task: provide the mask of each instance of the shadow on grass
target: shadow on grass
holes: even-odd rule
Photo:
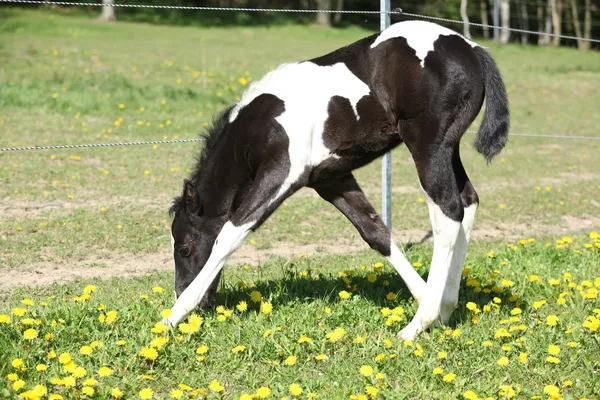
[[[368,301],[378,308],[403,306],[406,311],[406,316],[409,321],[417,310],[417,304],[399,275],[393,272],[387,272],[376,274],[376,279],[373,283],[368,279],[369,274],[361,271],[361,275],[354,275],[350,277],[350,284],[343,280],[349,276],[340,277],[331,273],[325,274],[318,272],[319,278],[310,275],[302,276],[293,269],[293,264],[286,269],[283,279],[261,281],[251,288],[221,288],[216,296],[214,305],[221,305],[230,308],[235,307],[240,301],[248,301],[253,290],[260,292],[265,300],[273,303],[275,310],[278,305],[297,303],[311,303],[319,300],[331,305],[344,301],[339,296],[340,291],[345,290]],[[455,327],[471,319],[474,314],[464,306],[468,302],[474,302],[481,311],[485,305],[491,304],[494,298],[500,299],[499,308],[511,309],[517,306],[524,310],[528,307],[520,298],[518,302],[511,302],[512,292],[508,287],[499,292],[494,291],[491,286],[481,287],[479,291],[474,286],[467,286],[465,278],[461,282],[459,297],[459,305],[452,315],[447,327]],[[393,301],[385,298],[390,293],[394,293],[396,297]],[[427,281],[427,272],[422,277]],[[210,310],[214,311],[214,306]]]

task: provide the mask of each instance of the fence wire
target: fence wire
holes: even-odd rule
[[[77,6],[88,7],[107,7],[130,8],[173,9],[204,11],[222,11],[245,12],[269,12],[292,13],[314,13],[345,14],[386,14],[413,17],[416,18],[458,24],[466,24],[461,20],[451,19],[413,13],[405,12],[400,8],[389,10],[334,10],[300,9],[259,8],[221,7],[195,6],[167,5],[138,4],[116,3],[101,3],[58,1],[34,0],[0,0],[0,3],[33,4],[42,5]],[[483,27],[541,36],[559,37],[565,39],[585,41],[596,43],[600,43],[600,39],[586,38],[581,38],[574,36],[542,32],[477,23],[469,22],[469,26]]]
[[[130,146],[141,145],[175,144],[180,143],[205,142],[205,138],[195,138],[193,139],[163,140],[147,141],[118,142],[108,143],[93,143],[83,144],[61,145],[29,146],[0,148],[0,153],[16,152],[21,151],[52,150],[75,149],[81,148],[110,147]],[[516,133],[510,133],[510,137],[544,138],[555,139],[588,140],[592,141],[596,140],[600,140],[600,137],[568,135],[538,134]],[[475,135],[478,131],[470,130],[466,132]]]

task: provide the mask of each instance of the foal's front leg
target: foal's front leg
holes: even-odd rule
[[[228,257],[258,225],[263,221],[291,194],[291,190],[281,191],[285,180],[280,176],[278,164],[272,163],[271,167],[265,167],[258,173],[254,183],[247,196],[230,220],[226,222],[217,237],[208,260],[200,272],[187,288],[182,293],[171,310],[171,316],[162,320],[166,325],[174,326],[184,319],[196,308],[223,267]]]
[[[322,198],[331,203],[349,219],[369,246],[384,256],[394,267],[402,278],[415,299],[420,302],[425,293],[425,283],[393,241],[390,232],[364,194],[352,174],[338,179],[318,182],[312,185]]]

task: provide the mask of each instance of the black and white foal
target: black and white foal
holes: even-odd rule
[[[480,111],[485,96],[486,110],[475,143],[476,149],[489,160],[501,151],[507,141],[509,114],[505,88],[498,70],[488,51],[452,31],[430,22],[408,21],[395,24],[383,31],[321,57],[307,61],[282,65],[249,87],[240,101],[216,119],[191,179],[184,182],[183,196],[176,199],[171,209],[175,270],[175,291],[178,298],[166,323],[174,326],[198,306],[208,305],[215,294],[221,271],[228,257],[256,227],[260,226],[285,199],[302,187],[311,187],[324,199],[330,202],[350,220],[370,247],[378,251],[394,266],[419,304],[418,310],[413,319],[399,334],[409,340],[438,321],[446,323],[457,304],[460,278],[479,199],[465,172],[459,156],[459,140]],[[377,158],[404,142],[415,162],[421,187],[427,199],[434,238],[434,247],[428,282],[423,281],[394,243],[387,229],[353,177],[352,171]]]

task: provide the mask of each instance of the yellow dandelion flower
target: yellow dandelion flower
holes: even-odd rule
[[[47,366],[44,364],[38,364],[36,367],[36,371],[41,372],[45,371],[47,370]]]
[[[86,395],[91,396],[95,393],[95,391],[92,387],[86,386],[81,389],[82,393]]]
[[[339,297],[344,300],[349,299],[351,296],[352,295],[348,292],[344,290],[343,290],[338,293],[338,295]]]
[[[559,320],[559,318],[555,315],[549,315],[548,317],[547,315],[546,321],[547,325],[552,326],[556,326]]]
[[[153,348],[142,348],[139,354],[143,357],[149,360],[156,360],[156,359],[158,356],[158,352]]]
[[[92,347],[90,346],[85,345],[80,348],[80,354],[84,355],[88,355],[92,353],[93,351]]]
[[[443,369],[439,367],[437,367],[433,369],[432,373],[435,375],[441,375],[443,373]]]
[[[140,390],[138,394],[138,396],[142,399],[152,399],[154,393],[152,389],[150,388],[145,388],[141,390]]]
[[[38,333],[35,329],[31,328],[29,329],[28,329],[23,332],[23,337],[28,340],[32,340],[38,337]]]
[[[123,396],[123,392],[118,388],[112,388],[110,392],[111,396],[114,398],[118,399],[122,397]]]
[[[303,391],[303,390],[300,385],[296,384],[297,383],[292,383],[289,387],[288,389],[289,393],[295,396],[299,396]]]
[[[62,353],[61,353],[58,359],[58,361],[62,364],[67,364],[72,361],[72,359],[70,353],[66,352]]]
[[[362,367],[361,365],[360,371],[359,369],[360,374],[366,377],[370,376],[373,374],[374,370],[371,366],[367,365],[363,365]]]
[[[296,364],[297,358],[294,356],[289,356],[284,360],[284,364],[290,366]]]
[[[508,365],[509,361],[509,360],[506,356],[502,356],[497,362],[498,365],[500,366],[504,366]]]
[[[225,387],[221,385],[217,379],[215,379],[209,383],[208,388],[212,391],[218,393],[224,391]]]
[[[233,353],[238,353],[243,352],[246,348],[246,347],[242,345],[239,345],[235,347],[232,350]]]
[[[184,392],[183,391],[179,389],[176,389],[171,392],[171,398],[176,399],[182,398],[184,396]]]
[[[262,295],[258,290],[257,292],[256,290],[251,292],[250,297],[252,301],[257,303],[261,301],[262,299]]]
[[[329,357],[324,354],[320,354],[316,356],[315,355],[315,359],[319,361],[323,361],[327,359]]]
[[[265,398],[269,397],[271,393],[271,389],[265,386],[261,386],[261,387],[257,389],[256,394],[259,398]]]
[[[439,359],[443,359],[447,358],[447,353],[443,351],[442,351],[438,353],[438,357]]]
[[[262,304],[261,302],[260,310],[262,314],[268,315],[272,313],[273,306],[272,305],[272,304],[267,302],[263,302]]]
[[[301,333],[299,340],[298,338],[298,342],[299,344],[306,343],[310,344],[314,341],[311,338],[302,334]]]
[[[25,382],[22,380],[16,380],[13,384],[12,386],[13,390],[17,391],[24,387],[25,386]]]
[[[245,301],[241,301],[236,307],[238,311],[243,312],[247,310],[247,303]]]
[[[556,357],[552,356],[548,356],[546,359],[547,362],[549,363],[558,364],[560,363],[560,359]]]
[[[11,319],[9,315],[1,314],[0,315],[0,323],[5,324],[7,324],[11,322]]]
[[[98,373],[100,376],[104,377],[108,376],[112,374],[112,370],[108,367],[104,366],[104,367],[99,368]]]
[[[209,347],[205,345],[202,345],[198,347],[196,351],[197,354],[206,354],[208,352],[209,348]]]
[[[449,373],[443,376],[443,381],[447,382],[451,382],[456,378],[456,374],[452,373]]]
[[[558,355],[561,351],[560,347],[556,345],[549,345],[548,348],[548,353],[552,355]]]
[[[546,385],[543,390],[544,393],[549,395],[551,396],[560,394],[560,389],[557,387],[553,385]]]

